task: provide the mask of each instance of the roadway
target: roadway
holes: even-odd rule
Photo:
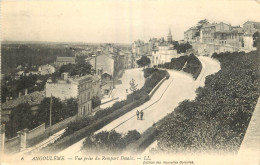
[[[187,99],[191,100],[195,99],[196,95],[196,89],[201,86],[204,86],[205,79],[208,75],[216,73],[220,70],[220,64],[217,60],[207,57],[200,56],[199,58],[201,62],[203,67],[201,72],[197,80],[194,80],[191,75],[181,71],[168,70],[170,78],[163,83],[158,89],[150,100],[108,124],[96,132],[95,133],[102,131],[109,131],[114,130],[120,133],[125,133],[131,130],[136,130],[142,133],[150,127],[155,123],[173,111],[179,104],[181,102]],[[82,140],[78,142],[59,153],[62,155],[81,154],[81,147],[84,140],[83,138]],[[137,110],[144,110],[144,120],[137,120],[135,114]]]

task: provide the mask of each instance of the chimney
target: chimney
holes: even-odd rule
[[[25,95],[29,94],[28,93],[28,89],[25,89]]]

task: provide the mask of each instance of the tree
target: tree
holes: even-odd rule
[[[148,66],[151,62],[149,58],[146,56],[142,56],[141,59],[137,60],[137,64],[142,67]]]
[[[77,98],[69,98],[71,99],[67,99],[63,102],[62,103],[62,109],[61,113],[62,119],[65,119],[72,116],[76,115],[78,111],[78,102]]]
[[[137,92],[137,88],[138,84],[136,84],[134,79],[132,77],[132,80],[130,82],[130,89],[132,92],[132,98],[134,102],[134,95],[136,90]]]
[[[50,102],[51,98],[49,96],[48,98],[44,98],[41,102],[39,106],[37,118],[39,119],[37,119],[40,123],[44,123],[49,124],[50,120]],[[64,119],[63,115],[62,114],[62,103],[59,98],[52,97],[52,124],[54,124]]]
[[[100,105],[101,104],[101,100],[98,96],[94,96],[92,99],[92,107],[93,109]]]
[[[197,26],[197,31],[195,35],[195,37],[200,36],[200,31],[203,26],[204,25],[209,23],[210,22],[206,19],[202,20],[201,20],[197,23],[196,28]]]
[[[39,125],[38,124],[36,121],[34,116],[31,112],[30,105],[27,103],[24,103],[20,104],[12,110],[10,117],[10,121],[6,124],[6,130],[7,137],[15,137],[17,132],[26,128],[31,129]]]

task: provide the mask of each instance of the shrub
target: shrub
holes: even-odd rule
[[[120,134],[113,130],[112,132],[103,131],[97,134],[86,137],[85,141],[83,143],[82,149],[88,153],[91,152],[96,154],[99,153],[108,153],[108,151],[114,154],[116,153],[120,153],[126,146],[134,141],[138,140],[141,136],[140,133],[135,130],[130,131],[125,135]]]
[[[94,96],[92,99],[92,107],[93,109],[99,106],[100,106],[101,102],[101,100],[98,96]]]
[[[102,110],[97,111],[94,116],[88,116],[83,119],[75,121],[69,125],[68,126],[64,134],[51,146],[47,146],[44,150],[59,150],[68,146],[83,138],[92,133],[93,133],[107,124],[112,121],[126,113],[148,101],[149,99],[148,93],[150,92],[149,90],[156,86],[159,81],[166,76],[169,76],[168,72],[163,70],[159,70],[154,72],[150,78],[146,80],[145,84],[142,89],[138,90],[131,94],[127,96],[127,99],[119,102],[116,102],[112,107]],[[132,97],[135,97],[134,102],[132,98]]]
[[[162,123],[158,130],[159,132],[156,138],[158,142],[159,150],[168,152],[199,151],[228,151],[237,152],[242,142],[251,117],[260,94],[260,89],[259,84],[260,80],[259,53],[253,52],[246,54],[244,52],[240,52],[213,54],[213,57],[219,60],[221,64],[221,69],[218,73],[206,77],[204,88],[198,88],[196,92],[198,97],[193,101],[184,101],[169,115],[162,120]]]
[[[147,78],[148,77],[158,70],[159,69],[153,68],[148,68],[144,69],[144,77]]]

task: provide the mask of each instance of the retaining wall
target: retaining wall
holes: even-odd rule
[[[5,153],[18,152],[20,149],[20,138],[21,137],[17,136],[16,137],[9,139],[6,141],[4,147],[5,147],[4,150]]]
[[[28,145],[26,145],[27,147],[37,143],[41,141],[41,139],[42,141],[44,137],[42,135],[44,134],[45,130],[45,123],[43,123],[43,124],[29,131],[28,131],[26,139],[26,143]]]

